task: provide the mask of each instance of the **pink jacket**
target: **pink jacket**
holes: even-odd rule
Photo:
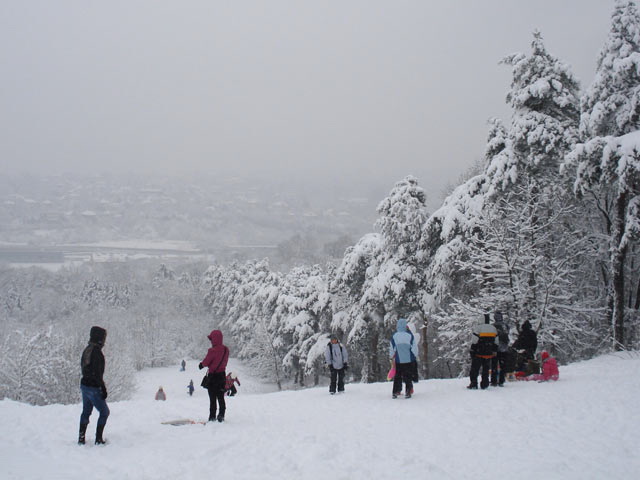
[[[543,381],[554,380],[555,381],[559,379],[559,372],[556,359],[549,356],[549,355],[546,351],[541,353],[542,363],[542,374],[531,375],[524,378],[528,381],[533,380],[539,381]]]
[[[222,343],[223,339],[222,331],[218,330],[213,330],[208,337],[211,342],[212,346],[208,351],[202,363],[203,366],[208,367],[208,373],[217,373],[225,371],[229,354],[228,348]]]

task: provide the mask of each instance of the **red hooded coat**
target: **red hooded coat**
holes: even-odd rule
[[[202,363],[203,366],[208,367],[208,373],[221,373],[225,372],[229,354],[229,350],[223,343],[223,336],[221,330],[213,330],[207,337],[211,342],[212,346],[208,351]]]
[[[544,381],[553,380],[555,381],[559,379],[559,372],[556,359],[552,357],[544,350],[541,355],[542,362],[542,374],[531,375],[524,378],[527,380]]]

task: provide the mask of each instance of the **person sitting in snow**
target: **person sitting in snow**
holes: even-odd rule
[[[395,364],[396,372],[394,378],[392,392],[392,398],[396,398],[401,394],[403,381],[405,385],[405,398],[411,398],[413,393],[414,366],[418,356],[418,351],[416,342],[413,334],[407,325],[407,320],[403,318],[399,318],[397,322],[397,329],[390,341],[390,357]]]
[[[471,361],[469,389],[478,389],[477,377],[482,368],[480,388],[485,390],[489,385],[489,371],[492,359],[497,355],[498,344],[497,343],[497,331],[495,327],[490,324],[490,314],[484,314],[484,321],[475,325],[472,333],[474,338],[470,349]]]
[[[537,334],[533,329],[531,324],[527,319],[522,325],[519,335],[517,339],[512,346],[519,354],[516,370],[521,371],[526,371],[527,369],[529,360],[534,360],[537,347]]]
[[[191,378],[189,385],[187,387],[189,396],[192,396],[194,391],[194,386],[193,381]]]
[[[164,391],[162,386],[160,386],[155,396],[155,400],[160,400],[165,401],[166,399],[166,395]]]
[[[332,395],[336,393],[336,381],[337,383],[337,392],[344,392],[344,379],[345,373],[348,368],[348,354],[346,349],[339,341],[336,335],[332,334],[325,350],[325,362],[328,366],[330,370],[331,378],[329,389],[330,394]]]
[[[518,379],[529,381],[547,381],[551,380],[556,381],[559,379],[559,372],[556,359],[551,357],[547,351],[543,351],[541,354],[542,372],[541,374],[535,374],[522,377]]]
[[[241,383],[235,373],[229,372],[226,377],[225,388],[227,396],[234,396],[237,394],[237,390],[234,384],[237,383],[240,387]]]

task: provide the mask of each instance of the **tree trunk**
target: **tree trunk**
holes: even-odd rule
[[[371,335],[370,342],[370,366],[368,374],[367,382],[370,383],[376,382],[380,380],[380,369],[378,351],[379,332],[375,328]]]
[[[429,357],[428,352],[429,354],[427,331],[428,333],[428,317],[423,315],[423,323],[421,329],[421,336],[420,355],[420,359],[422,374],[424,379],[428,379],[430,374],[429,363],[428,364]]]
[[[625,294],[624,289],[624,265],[627,249],[626,245],[621,245],[624,233],[626,214],[626,193],[622,193],[617,197],[615,208],[616,208],[613,235],[613,244],[611,260],[612,276],[612,286],[613,306],[612,319],[614,338],[614,346],[615,350],[624,350],[625,346],[624,329],[624,325],[625,303],[624,298]]]

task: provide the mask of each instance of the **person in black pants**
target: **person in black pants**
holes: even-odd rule
[[[225,371],[229,355],[229,350],[223,343],[223,336],[221,330],[213,330],[208,337],[212,345],[204,359],[199,365],[200,369],[207,367],[208,371],[207,375],[208,379],[208,383],[207,388],[210,401],[209,414],[209,421],[213,422],[217,419],[218,423],[224,421],[226,411],[225,394],[226,375]],[[219,412],[216,418],[217,404],[219,407]]]
[[[477,378],[482,368],[481,385],[482,390],[488,388],[489,384],[489,371],[491,364],[491,360],[496,356],[497,350],[497,344],[496,342],[497,332],[494,326],[490,324],[490,318],[489,314],[485,314],[484,323],[480,323],[475,326],[473,330],[474,341],[471,346],[470,352],[471,356],[470,383],[468,389],[478,389]]]
[[[519,353],[518,362],[515,370],[522,371],[526,370],[527,362],[535,359],[535,354],[537,347],[537,334],[533,329],[531,324],[527,319],[522,325],[519,336],[511,347]]]
[[[339,341],[336,335],[332,335],[330,340],[325,350],[325,361],[330,370],[331,376],[331,380],[329,390],[332,395],[336,393],[336,385],[338,393],[344,392],[344,379],[345,373],[348,368],[348,354],[346,349]]]
[[[494,326],[497,332],[498,345],[497,354],[491,361],[491,386],[504,386],[506,373],[507,373],[507,362],[506,362],[509,351],[509,327],[500,311],[494,313]]]

